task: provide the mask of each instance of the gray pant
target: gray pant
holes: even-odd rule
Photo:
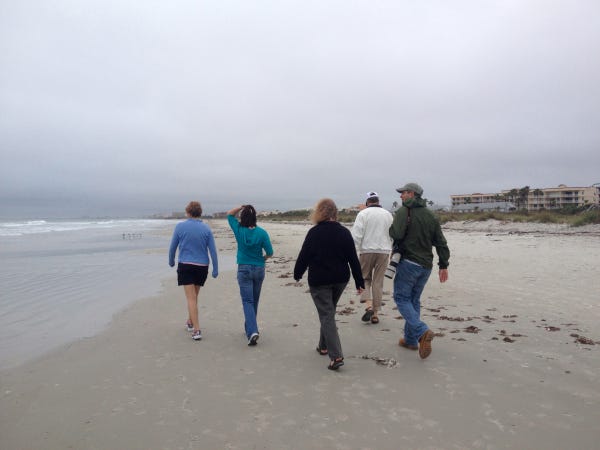
[[[337,304],[347,284],[347,283],[334,284],[317,286],[310,286],[310,292],[318,313],[321,326],[320,331],[319,348],[328,350],[330,359],[342,358],[343,354],[335,320],[335,316]]]

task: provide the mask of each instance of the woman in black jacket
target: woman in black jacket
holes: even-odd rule
[[[335,315],[337,304],[350,278],[350,270],[354,279],[356,288],[359,294],[364,290],[364,282],[359,261],[352,236],[349,230],[337,222],[337,208],[333,200],[326,198],[320,200],[315,207],[311,217],[312,221],[315,225],[308,231],[295,265],[294,272],[294,280],[299,281],[308,267],[308,281],[310,292],[318,313],[321,326],[319,343],[317,350],[320,354],[325,355],[329,354],[331,361],[328,368],[335,371],[344,364],[341,345],[335,321]]]

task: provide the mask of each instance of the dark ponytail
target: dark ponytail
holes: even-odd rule
[[[255,227],[257,222],[256,215],[256,211],[252,205],[243,205],[243,208],[240,214],[240,222],[241,226],[249,228],[251,227]]]

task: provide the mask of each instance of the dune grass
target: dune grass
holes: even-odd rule
[[[590,224],[600,224],[600,209],[596,208],[591,210],[569,209],[562,210],[524,211],[501,212],[495,211],[462,213],[438,211],[436,212],[442,224],[455,221],[482,221],[493,220],[522,223],[531,222],[536,223],[559,224],[566,224],[573,227],[577,227]],[[300,222],[309,221],[310,210],[294,210],[271,214],[261,219],[269,221],[285,221]],[[338,213],[338,221],[345,223],[353,223],[357,213],[343,210]]]
[[[495,220],[522,223],[528,222],[533,223],[566,224],[570,226],[577,227],[590,224],[600,224],[600,209],[593,209],[585,211],[571,209],[567,210],[547,210],[530,212],[526,211],[502,212],[471,212],[467,213],[443,212],[438,213],[441,223],[456,221],[480,221]]]

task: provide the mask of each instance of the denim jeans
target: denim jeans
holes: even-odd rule
[[[265,268],[261,266],[239,264],[238,269],[237,276],[240,292],[245,319],[245,331],[248,339],[254,333],[258,333],[257,317],[258,307],[261,289],[265,274]]]
[[[405,260],[401,260],[398,264],[394,280],[394,300],[399,311],[405,320],[404,333],[404,338],[407,345],[417,345],[420,337],[428,330],[428,326],[420,319],[420,312],[421,308],[420,299],[423,290],[431,274],[431,270]]]
[[[347,284],[347,282],[327,285],[317,286],[309,286],[311,295],[319,316],[320,324],[320,331],[319,348],[324,349],[328,349],[328,353],[331,360],[343,357],[341,344],[335,320],[336,307],[341,296]]]

